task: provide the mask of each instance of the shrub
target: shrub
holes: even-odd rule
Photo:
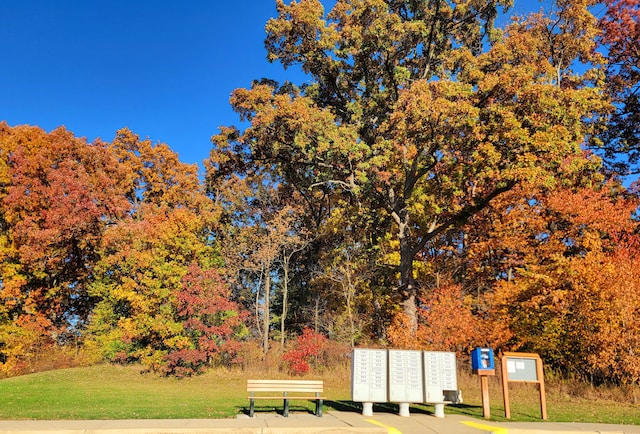
[[[182,287],[176,294],[177,311],[186,335],[172,340],[172,348],[164,358],[164,372],[169,375],[186,376],[199,373],[215,362],[227,366],[238,361],[238,352],[240,348],[238,341],[246,332],[244,321],[246,315],[241,312],[238,305],[230,300],[230,291],[216,269],[203,270],[195,264],[190,267],[188,274],[183,278]]]
[[[300,336],[298,336],[292,349],[288,351],[283,355],[283,359],[288,366],[290,372],[296,375],[302,375],[306,373],[310,370],[310,363],[313,358],[317,357],[323,347],[327,343],[327,338],[321,334],[317,333],[309,328],[305,328]]]

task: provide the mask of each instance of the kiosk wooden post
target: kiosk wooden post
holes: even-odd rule
[[[540,402],[541,416],[543,420],[547,420],[546,399],[546,395],[544,383],[544,377],[542,360],[538,354],[530,353],[519,353],[505,352],[502,357],[501,364],[501,368],[505,414],[506,419],[511,418],[508,382],[515,382],[533,383],[538,385],[540,396]]]
[[[486,371],[479,374],[481,385],[483,417],[489,420],[491,417],[490,402],[489,398],[488,375],[495,375],[489,373]]]

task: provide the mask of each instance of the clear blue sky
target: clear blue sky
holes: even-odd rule
[[[6,120],[10,125],[29,124],[39,126],[49,131],[61,125],[92,142],[97,137],[111,142],[116,131],[126,126],[143,138],[166,143],[179,154],[181,161],[201,164],[211,149],[210,138],[220,126],[238,124],[238,117],[231,111],[228,101],[231,90],[240,87],[248,87],[253,79],[267,77],[281,81],[286,76],[279,64],[268,64],[264,47],[264,25],[275,13],[275,0],[0,0],[0,66],[0,120]]]
[[[6,120],[10,125],[29,124],[39,126],[49,131],[60,125],[91,141],[98,137],[111,142],[117,129],[127,126],[142,137],[167,143],[185,162],[201,164],[211,149],[210,137],[217,132],[218,126],[238,123],[238,117],[231,111],[228,100],[232,89],[250,86],[252,79],[264,77],[282,79],[283,71],[279,64],[268,64],[263,43],[265,22],[275,14],[275,0],[0,0],[0,7],[0,120]]]

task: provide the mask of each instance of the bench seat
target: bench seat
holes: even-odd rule
[[[283,399],[284,403],[283,416],[288,417],[289,411],[289,400],[314,400],[316,404],[315,411],[316,416],[322,417],[322,403],[325,398],[320,395],[323,393],[323,381],[319,380],[247,380],[247,392],[249,392],[250,407],[249,416],[253,418],[254,412],[254,404],[256,399],[265,400],[276,400]]]

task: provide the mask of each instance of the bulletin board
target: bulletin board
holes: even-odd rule
[[[540,394],[540,401],[541,415],[543,420],[547,419],[545,390],[543,368],[542,360],[538,354],[532,353],[524,353],[506,352],[502,354],[501,364],[502,368],[502,377],[505,418],[510,418],[509,382],[520,382],[537,384]]]
[[[539,381],[538,370],[538,366],[541,362],[539,358],[522,356],[507,356],[506,361],[506,370],[509,381],[537,382]]]

